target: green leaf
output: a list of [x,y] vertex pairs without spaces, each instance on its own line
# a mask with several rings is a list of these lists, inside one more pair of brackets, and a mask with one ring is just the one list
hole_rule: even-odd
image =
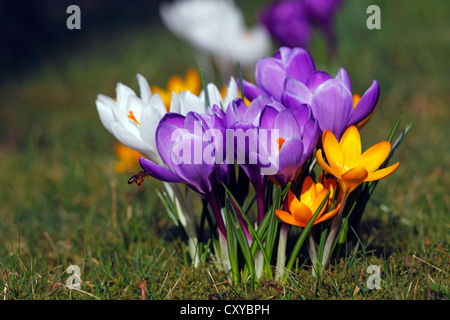
[[205,108],[209,106],[210,106],[209,94],[207,88],[206,77],[202,68],[200,71],[201,75],[201,79],[202,85],[204,91],[205,97]]
[[[267,255],[265,251],[265,249],[262,243],[262,240],[260,236],[255,230],[251,222],[248,218],[247,216],[239,205],[235,198],[228,188],[227,188],[225,184],[223,184],[224,187],[229,198],[230,197],[234,202],[234,203],[240,212],[245,221],[246,221],[248,229],[253,241],[252,244],[252,256],[254,259],[257,249],[256,251],[253,247],[254,240],[258,244],[261,250],[263,255],[266,262],[270,264],[270,260]],[[265,220],[264,218],[263,221]]]

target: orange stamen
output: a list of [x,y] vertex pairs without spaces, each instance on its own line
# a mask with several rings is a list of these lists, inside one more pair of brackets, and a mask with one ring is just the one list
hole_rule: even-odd
[[280,136],[277,140],[277,143],[279,147],[279,152],[281,149],[281,148],[285,141],[286,140],[281,137]]
[[129,111],[129,113],[128,118],[129,118],[135,122],[136,124],[140,125],[140,124],[135,117],[132,111]]

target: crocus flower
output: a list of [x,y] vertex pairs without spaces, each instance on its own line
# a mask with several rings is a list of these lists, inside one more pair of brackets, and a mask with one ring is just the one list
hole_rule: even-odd
[[164,165],[160,165],[141,156],[140,161],[141,167],[145,170],[153,177],[162,181],[174,183],[183,183],[207,199],[210,204],[215,215],[219,230],[225,236],[225,227],[220,212],[220,208],[214,193],[214,189],[216,182],[216,170],[218,166],[215,160],[210,162],[204,160],[205,149],[210,147],[210,143],[204,140],[204,135],[207,130],[216,128],[220,131],[220,125],[223,121],[216,115],[199,114],[190,111],[186,116],[174,113],[167,113],[160,122],[156,131],[156,138],[158,151],[163,161]]
[[356,126],[350,126],[344,133],[339,142],[331,131],[327,130],[323,133],[322,140],[322,145],[326,159],[323,158],[322,149],[319,149],[316,154],[317,162],[324,171],[335,176],[338,181],[342,194],[341,207],[334,220],[325,244],[323,254],[322,265],[326,265],[328,261],[332,246],[336,238],[342,213],[348,198],[351,192],[364,182],[378,180],[386,177],[392,174],[399,166],[399,161],[395,164],[385,168],[377,170],[386,159],[390,153],[391,145],[388,141],[383,141],[374,145],[361,154],[361,143],[359,131]]
[[[244,17],[241,11],[232,0],[179,0],[171,3],[163,3],[160,8],[161,17],[167,28],[177,36],[187,41],[199,52],[199,56],[211,55],[221,70],[223,78],[227,79],[239,60],[243,68],[253,68],[256,62],[268,53],[270,46],[270,37],[265,29],[261,26],[256,25],[252,28],[247,28]],[[202,66],[207,67],[202,60]]]
[[255,76],[256,85],[244,80],[243,84],[245,96],[251,101],[260,95],[268,95],[281,102],[283,92],[285,91],[285,83],[288,78],[292,78],[304,84],[311,74],[316,70],[314,62],[310,55],[305,49],[298,47],[294,48],[282,47],[277,50],[273,57],[267,57],[260,59],[256,65]]
[[[308,176],[305,180],[302,187],[300,198],[297,198],[291,190],[288,191],[288,205],[287,205],[289,212],[282,210],[276,209],[275,212],[279,219],[288,224],[305,227],[311,219],[330,190],[329,199],[332,199],[336,190],[336,183],[334,179],[330,178],[326,180],[323,184],[319,182],[320,183],[315,184],[311,177]],[[341,205],[339,202],[333,209],[325,213],[326,209],[328,208],[328,204],[323,206],[314,223],[314,225],[327,220],[333,217],[339,210]]]
[[339,182],[341,190],[345,196],[349,194],[363,182],[378,180],[386,177],[392,174],[399,166],[399,162],[384,169],[377,170],[388,156],[392,145],[387,141],[380,142],[370,148],[361,154],[361,143],[359,131],[355,126],[350,126],[344,133],[339,142],[331,131],[327,130],[323,133],[322,142],[324,153],[326,158],[325,162],[321,148],[317,151],[316,156],[318,163],[323,170],[335,176]]
[[[100,119],[105,128],[119,140],[123,144],[141,153],[153,161],[162,164],[161,159],[157,151],[155,136],[156,129],[163,116],[168,112],[168,105],[164,103],[159,93],[153,94],[147,81],[142,75],[138,74],[137,77],[141,94],[139,98],[132,89],[122,83],[118,83],[116,87],[116,96],[114,99],[100,93],[97,98],[96,104]],[[171,92],[172,97],[169,109],[172,112],[184,115],[191,111],[201,113],[205,113],[205,93],[203,89],[198,96],[188,90],[186,91]],[[211,83],[207,84],[207,88],[210,105],[227,106],[231,100],[238,97],[238,90],[236,82],[233,78],[230,78],[225,100],[216,86]]]
[[288,0],[286,1],[276,1],[263,8],[259,16],[259,20],[263,23],[275,40],[282,46],[295,47],[303,47],[308,48],[314,31],[318,27],[325,39],[330,56],[334,55],[336,48],[336,42],[334,30],[334,22],[337,9],[340,7],[342,0]]
[[100,119],[105,128],[119,140],[123,144],[141,153],[156,162],[160,162],[161,160],[156,149],[156,142],[154,137],[157,126],[162,117],[167,111],[165,106],[159,94],[152,95],[150,88],[147,81],[142,75],[138,74],[137,77],[140,89],[141,96],[139,98],[132,89],[122,83],[118,83],[116,87],[116,95],[115,99],[99,94],[96,101],[96,104]]
[[[276,128],[279,134],[278,141],[278,149],[277,158],[275,162],[278,166],[278,172],[273,176],[280,185],[283,190],[286,187],[287,183],[293,180],[305,161],[310,157],[316,145],[318,138],[318,128],[317,121],[312,118],[312,113],[310,107],[306,104],[295,107],[286,109],[280,111],[268,105],[263,110],[261,113],[259,129],[264,129],[270,132]],[[272,140],[269,135],[268,140]]]
[[259,19],[269,31],[272,36],[280,45],[290,47],[308,47],[312,36],[312,26],[308,20],[307,13],[302,2],[297,0],[290,0],[286,1],[276,1],[271,3],[266,7],[262,9],[259,15]]
[[318,122],[321,133],[326,130],[330,130],[339,138],[345,129],[352,125],[362,126],[370,117],[373,113],[378,99],[380,90],[378,82],[374,80],[372,84],[361,97],[352,94],[352,88],[350,78],[345,69],[340,68],[335,78],[323,71],[316,70],[314,62],[308,52],[301,48],[293,48],[281,47],[274,56],[261,59],[257,64],[255,74],[256,85],[244,80],[243,85],[245,95],[251,100],[260,95],[269,95],[286,106],[298,106],[302,104],[310,104],[314,117]]
[[226,111],[228,106],[232,100],[238,98],[239,94],[236,80],[231,76],[224,94],[212,83],[207,84],[207,96],[203,89],[198,96],[188,90],[186,91],[172,92],[172,99],[170,105],[170,112],[178,113],[185,115],[190,111],[202,114],[205,113],[205,106],[213,106],[215,105],[219,107],[224,111]]
[[227,110],[226,115],[226,128],[234,131],[236,137],[243,137],[248,136],[249,143],[242,143],[243,139],[238,139],[237,143],[233,145],[234,150],[230,150],[229,139],[227,139],[227,158],[233,157],[245,172],[254,188],[255,189],[259,221],[261,221],[265,213],[264,200],[265,191],[269,177],[268,175],[262,173],[262,168],[271,167],[270,159],[267,156],[272,153],[267,149],[268,144],[259,144],[259,128],[261,112],[266,106],[270,106],[276,110],[280,111],[286,109],[281,104],[273,99],[266,96],[261,96],[252,101],[248,107],[243,99],[238,98],[232,101]]
[[285,91],[283,92],[281,100],[285,103],[298,104],[305,103],[310,105],[314,116],[318,120],[321,131],[331,130],[336,137],[340,137],[347,127],[354,125],[362,126],[370,117],[376,106],[379,96],[380,89],[378,83],[375,79],[360,99],[357,95],[352,95],[352,89],[350,79],[345,69],[340,68],[335,78],[323,71],[316,71],[312,73],[304,83],[292,78],[287,79],[285,83]]

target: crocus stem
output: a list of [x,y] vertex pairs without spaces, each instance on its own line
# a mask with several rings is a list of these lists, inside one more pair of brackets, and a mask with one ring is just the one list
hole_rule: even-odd
[[[286,246],[288,233],[289,229],[289,225],[283,222],[282,221],[281,226],[278,246],[276,270],[277,270],[276,276],[276,280],[284,278],[283,277],[285,269],[286,251]],[[286,212],[287,211],[289,210],[288,205],[288,198],[286,197],[283,204],[283,208]]]
[[346,201],[347,201],[348,196],[349,195],[344,193],[342,198],[341,205],[341,206],[336,216],[333,220],[330,232],[327,238],[324,248],[322,259],[322,266],[324,267],[328,264],[330,252],[338,232],[342,214],[345,208]]
[[255,191],[256,195],[257,208],[258,216],[258,224],[260,224],[264,217],[265,213],[265,201],[264,188],[262,187],[258,188],[257,187]]
[[282,279],[284,275],[285,270],[286,254],[286,246],[288,233],[289,229],[289,225],[287,223],[281,222],[281,225],[279,239],[277,256],[276,273],[276,280]]
[[308,239],[309,243],[308,248],[309,255],[311,259],[312,269],[312,275],[316,277],[320,272],[319,267],[320,269],[320,267],[317,262],[317,258],[316,245],[313,238],[312,233],[311,231],[308,235]]
[[216,220],[217,226],[222,236],[226,239],[226,231],[224,222],[222,217],[221,210],[221,209],[216,198],[213,194],[209,194],[205,196],[208,201],[210,205]]

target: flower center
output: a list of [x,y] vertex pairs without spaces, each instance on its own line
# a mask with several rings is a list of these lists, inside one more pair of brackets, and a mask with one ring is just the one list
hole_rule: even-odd
[[286,140],[281,137],[280,136],[277,140],[278,148],[279,146],[279,150],[280,152],[281,148],[285,141]]
[[141,125],[140,124],[135,117],[132,111],[129,111],[128,118],[129,118],[134,121],[137,125]]

